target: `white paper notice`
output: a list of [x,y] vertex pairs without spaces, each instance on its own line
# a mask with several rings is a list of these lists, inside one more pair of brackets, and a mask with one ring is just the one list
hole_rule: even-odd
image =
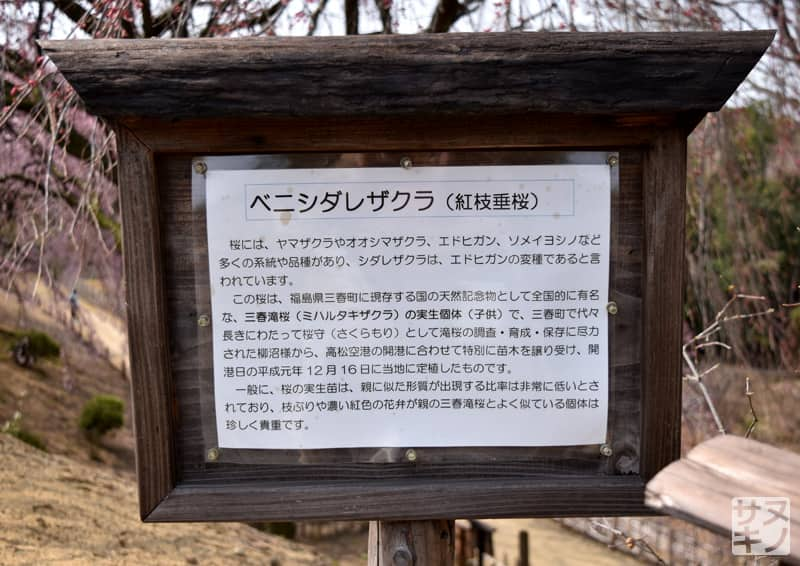
[[209,170],[205,176],[212,311],[215,407],[220,448],[303,449],[349,447],[539,446],[605,443],[608,403],[608,335],[607,318],[610,224],[610,171],[607,165],[509,166],[250,170]]

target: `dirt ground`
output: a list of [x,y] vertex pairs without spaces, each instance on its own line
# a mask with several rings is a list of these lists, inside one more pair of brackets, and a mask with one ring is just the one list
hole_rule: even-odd
[[[131,427],[127,347],[124,325],[118,317],[84,299],[81,303],[81,320],[74,324],[69,318],[68,303],[45,288],[37,301],[20,308],[15,295],[0,291],[0,426],[19,411],[23,427],[46,442],[47,454],[0,433],[3,465],[0,469],[0,564],[267,564],[271,566],[298,564],[353,566],[366,564],[368,533],[346,534],[294,543],[241,524],[143,525],[138,518],[135,489],[133,433]],[[516,565],[519,531],[524,530],[529,533],[531,562],[558,565],[598,565],[635,564],[637,560],[576,533],[549,519],[487,520],[494,529],[495,559],[508,566]],[[793,433],[800,424],[798,413],[787,409],[797,404],[797,391],[783,375],[748,371],[757,394],[761,417],[755,437],[777,444],[797,442]],[[126,401],[127,413],[124,427],[107,435],[99,445],[88,442],[76,424],[83,404],[95,394],[115,394]],[[11,361],[8,339],[3,343],[3,330],[35,329],[47,332],[63,346],[60,360],[39,360],[33,368],[20,368]],[[726,368],[708,378],[709,386],[732,412],[724,417],[735,429],[747,427],[747,412],[737,404],[745,374],[734,368]],[[684,440],[691,444],[693,428],[705,435],[710,423],[684,423]]]
[[106,565],[131,564],[144,565],[227,564],[283,566],[298,565],[335,565],[335,561],[306,546],[264,533],[242,524],[144,524],[139,521],[134,481],[129,477],[120,475],[99,465],[83,464],[67,458],[40,451],[6,434],[0,434],[0,451],[3,455],[3,464],[0,468],[3,501],[0,507],[0,563],[5,565],[78,564]]
[[[108,358],[107,351],[89,338],[103,336],[103,341],[119,340],[119,334],[101,325],[102,332],[89,329],[87,324],[71,327],[62,323],[48,307],[48,302],[42,306],[30,305],[20,308],[14,295],[0,291],[0,426],[16,412],[21,414],[23,427],[43,440],[49,452],[64,455],[82,462],[101,462],[123,473],[133,474],[134,448],[129,398],[130,384],[125,372],[113,362],[119,363],[119,351],[127,347],[124,342],[115,344],[116,352],[114,360]],[[81,410],[86,401],[99,394],[111,394],[124,399],[126,408],[125,424],[122,429],[109,433],[99,448],[86,440],[77,425]],[[11,342],[2,331],[32,330],[44,331],[61,345],[61,357],[56,360],[37,360],[32,368],[21,368],[12,361],[10,352]],[[121,322],[110,315],[87,305],[83,309],[100,319],[101,315],[113,321],[107,325],[120,328]]]
[[[28,328],[46,331],[63,345],[61,359],[52,361],[39,360],[34,368],[21,368],[12,363],[7,344],[0,345],[0,426],[19,410],[23,426],[46,442],[48,453],[41,452],[5,434],[0,434],[4,464],[0,472],[3,500],[0,510],[0,564],[220,564],[317,565],[358,566],[367,563],[367,531],[293,543],[240,524],[212,524],[144,525],[138,519],[135,487],[133,437],[131,422],[124,328],[120,319],[84,300],[81,304],[81,324],[72,325],[65,308],[58,309],[54,295],[45,289],[37,304],[20,309],[14,295],[0,292],[0,329]],[[514,565],[518,530],[529,530],[533,555],[554,564],[618,564],[627,558],[548,520],[494,520],[496,557]],[[117,395],[125,400],[128,410],[124,427],[105,436],[100,445],[91,444],[78,430],[77,421],[83,403],[98,393]]]
[[550,566],[632,566],[643,563],[632,557],[610,548],[575,532],[550,519],[495,519],[485,521],[496,529],[493,535],[494,556],[507,566],[516,566],[518,557],[518,543],[520,531],[527,531],[529,536],[529,556],[531,564],[546,564]]
[[[81,323],[72,325],[67,310],[54,308],[52,294],[45,288],[39,300],[20,309],[16,296],[0,291],[0,332],[0,367],[0,427],[19,412],[21,426],[44,442],[47,452],[40,451],[6,434],[0,434],[0,453],[4,454],[0,472],[0,564],[186,564],[333,565],[338,563],[306,545],[295,543],[241,524],[207,524],[145,525],[139,520],[134,471],[134,444],[131,423],[126,346],[121,320],[85,301],[81,305]],[[109,433],[98,445],[88,441],[77,425],[82,405],[95,394],[114,394],[125,400],[127,411],[124,428]],[[46,332],[62,345],[59,360],[38,360],[32,368],[21,368],[11,360],[9,331],[32,329]]]
[[[583,536],[549,519],[494,519],[484,521],[496,530],[493,533],[494,557],[503,566],[516,566],[518,558],[518,542],[519,532],[525,530],[529,533],[530,564],[545,564],[549,566],[631,566],[644,564],[636,559]],[[340,566],[361,566],[366,565],[368,536],[366,531],[361,534],[348,534],[310,542],[319,551],[323,554],[336,557]]]

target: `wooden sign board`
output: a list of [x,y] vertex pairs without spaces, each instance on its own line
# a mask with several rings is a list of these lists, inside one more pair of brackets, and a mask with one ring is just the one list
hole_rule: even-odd
[[[719,109],[767,48],[772,32],[666,34],[515,34],[235,40],[45,42],[44,48],[90,109],[116,124],[120,164],[132,377],[141,514],[148,521],[213,520],[408,519],[643,514],[646,481],[679,455],[684,197],[687,135],[706,112]],[[377,400],[374,385],[390,381],[378,364],[410,370],[406,362],[475,369],[475,377],[450,376],[449,383],[479,380],[494,387],[539,388],[577,373],[597,375],[597,390],[585,391],[575,379],[583,412],[532,412],[530,398],[554,399],[552,392],[514,396],[516,406],[486,409],[486,399],[509,401],[502,393],[443,395],[428,388],[441,374],[401,379],[426,384],[425,394],[394,391],[392,402],[426,402],[407,418],[397,406],[362,416],[347,414],[348,402]],[[441,322],[440,291],[575,291],[571,299],[594,314],[585,325],[520,321],[494,292],[477,307],[460,293],[445,315],[470,313],[457,325]],[[415,249],[410,265],[376,268],[400,255],[384,244],[381,252],[288,252],[289,241],[373,238],[405,236]],[[569,271],[541,264],[543,251],[531,249],[531,236],[578,237],[581,222],[600,247],[585,254],[589,265]],[[389,312],[387,322],[337,325],[326,318],[355,308],[324,309],[327,299],[370,303],[369,294],[394,291],[399,304],[383,308],[359,305],[358,312]],[[465,233],[482,235],[481,263],[492,253],[491,268],[464,266],[465,249],[449,255],[440,242]],[[570,360],[513,359],[509,352],[551,344],[557,331],[573,348]],[[437,321],[409,322],[418,316],[406,292],[437,309]],[[305,405],[305,391],[291,384],[342,385]],[[412,358],[400,364],[384,346],[406,348]],[[425,339],[414,331],[446,328],[447,338]],[[452,339],[452,328],[470,327],[470,341]],[[445,399],[450,412],[434,412],[429,401]],[[261,308],[246,307],[244,296],[263,297]],[[443,357],[440,346],[472,346]],[[521,237],[528,237],[528,249],[511,249]],[[478,194],[481,210],[463,199]],[[276,355],[257,345],[272,340]],[[561,240],[558,254],[575,253]],[[542,309],[530,303],[520,317]],[[548,328],[550,343],[535,336]],[[253,253],[255,240],[267,249]]]

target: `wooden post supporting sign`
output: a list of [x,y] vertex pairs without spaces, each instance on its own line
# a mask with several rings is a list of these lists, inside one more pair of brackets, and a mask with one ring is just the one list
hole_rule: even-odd
[[455,532],[454,521],[442,520],[433,520],[429,521],[370,521],[368,566],[420,566],[428,564],[433,565],[452,566],[454,557]]

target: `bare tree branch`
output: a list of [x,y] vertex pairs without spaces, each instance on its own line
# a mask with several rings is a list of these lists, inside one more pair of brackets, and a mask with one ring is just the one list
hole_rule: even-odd
[[54,6],[77,25],[82,28],[89,30],[97,27],[97,23],[95,18],[77,2],[70,0],[53,0]]
[[318,19],[325,9],[327,5],[328,0],[320,0],[320,1],[316,9],[312,13],[310,17],[308,30],[307,35],[312,37],[316,31],[318,24]]
[[391,0],[375,0],[375,4],[379,12],[383,31],[384,34],[389,34],[393,33],[392,25],[391,4]]
[[643,551],[651,555],[658,564],[666,566],[667,564],[656,551],[647,541],[644,537],[636,538],[630,536],[621,530],[613,527],[604,520],[593,520],[591,523],[593,527],[608,531],[616,537],[619,537],[627,548],[632,551],[637,546]]
[[752,420],[748,426],[745,434],[745,438],[749,438],[754,430],[758,422],[758,418],[756,413],[754,407],[752,399],[754,393],[751,389],[750,377],[746,377],[746,389],[745,394],[747,398],[749,406],[750,413],[752,416]]
[[357,35],[359,26],[359,7],[358,0],[345,0],[345,13],[346,35]]
[[456,0],[439,0],[426,31],[432,33],[443,33],[451,30],[456,21],[475,10],[480,5],[480,1],[472,0],[465,0],[464,4]]
[[148,38],[153,36],[153,21],[152,12],[149,0],[141,0],[141,8],[143,31],[143,36]]
[[222,14],[226,12],[230,6],[231,0],[223,0],[222,2],[214,6],[213,10],[206,25],[200,34],[200,37],[208,37],[213,36],[216,30],[216,27]]

